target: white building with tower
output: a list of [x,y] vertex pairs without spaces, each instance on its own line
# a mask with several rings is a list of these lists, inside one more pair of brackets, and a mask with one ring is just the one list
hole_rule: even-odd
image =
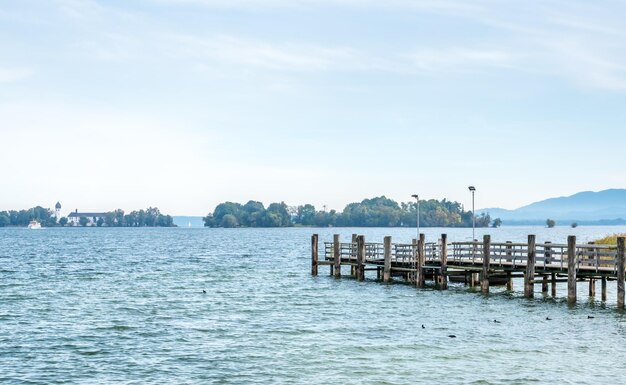
[[55,206],[55,210],[54,215],[56,219],[57,223],[60,220],[61,216],[61,206],[60,202],[57,202]]

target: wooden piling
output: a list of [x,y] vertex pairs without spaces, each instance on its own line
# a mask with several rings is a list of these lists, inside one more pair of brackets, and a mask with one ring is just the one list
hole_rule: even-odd
[[417,287],[418,281],[417,275],[419,259],[418,256],[418,239],[412,239],[412,251],[414,256],[415,262],[415,272],[413,273],[407,272],[406,275],[406,281],[414,281]]
[[384,238],[384,259],[383,282],[389,282],[391,278],[391,251],[392,239],[389,235]]
[[552,297],[556,297],[556,291],[557,293],[556,284],[556,273],[551,273],[551,295]]
[[[356,260],[357,246],[356,247],[357,239],[357,234],[352,234],[351,239],[351,260],[354,259]],[[356,266],[352,264],[350,267],[351,267],[351,275],[352,277],[356,277]]]
[[318,274],[318,234],[313,234],[311,240],[311,250],[312,254],[311,255],[312,258],[311,263],[312,264],[311,271],[312,276],[317,276]]
[[[506,260],[507,262],[511,262],[513,261],[512,248],[512,241],[506,241],[507,246],[506,247]],[[507,272],[507,278],[506,289],[510,291],[514,290],[513,289],[513,281],[510,272]]]
[[491,243],[491,239],[490,235],[484,235],[483,242],[483,266],[481,276],[481,290],[483,294],[489,294],[489,275],[490,259]]
[[[588,293],[589,297],[595,297],[596,280],[594,278],[590,278],[589,280],[589,284]],[[589,260],[598,258],[596,251],[594,248],[590,248],[588,249],[587,250],[587,254],[586,259],[590,259]],[[593,245],[596,243],[594,242],[588,242],[589,245]]]
[[422,288],[425,286],[425,276],[423,267],[425,260],[425,236],[422,232],[419,237],[418,243],[417,264],[417,287]]
[[569,236],[568,239],[568,304],[572,305],[576,303],[576,282],[577,278],[576,265],[576,236]]
[[534,279],[535,271],[536,249],[536,239],[535,235],[528,235],[528,245],[527,262],[526,269],[524,277],[524,297],[529,298],[534,298]]
[[620,310],[624,310],[625,290],[624,282],[625,276],[625,237],[618,237],[617,242],[617,308]]
[[601,280],[601,299],[602,301],[606,301],[607,297],[607,281],[606,277],[602,277]]
[[447,263],[447,234],[441,234],[441,251],[440,249],[441,268],[439,278],[439,285],[440,289],[444,290],[448,289]]
[[364,237],[362,234],[357,237],[357,280],[362,281],[365,279],[365,264],[364,266],[365,261],[366,249]]
[[334,269],[334,275],[337,279],[341,277],[341,260],[340,239],[340,235],[338,234],[334,234],[333,239],[333,247]]
[[548,277],[547,275],[543,275],[542,284],[542,293],[543,295],[547,295],[548,291],[549,282]]

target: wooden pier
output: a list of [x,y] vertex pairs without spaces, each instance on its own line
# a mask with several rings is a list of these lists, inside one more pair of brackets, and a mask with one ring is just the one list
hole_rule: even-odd
[[617,281],[617,309],[624,309],[625,241],[623,237],[618,238],[617,246],[588,244],[576,244],[576,236],[570,236],[565,244],[549,243],[537,244],[534,235],[529,235],[526,243],[492,242],[490,235],[485,235],[482,242],[449,242],[445,233],[435,242],[427,242],[423,233],[409,244],[393,244],[390,236],[385,237],[382,243],[366,242],[364,236],[354,234],[349,243],[341,242],[338,234],[334,235],[332,242],[323,242],[323,258],[320,259],[318,234],[313,234],[311,241],[312,275],[318,275],[318,265],[330,266],[330,274],[337,278],[342,277],[342,266],[350,266],[350,275],[361,281],[365,280],[365,271],[375,271],[378,280],[389,283],[393,277],[398,277],[421,288],[425,286],[427,279],[440,289],[447,289],[449,280],[460,280],[471,286],[480,285],[482,293],[488,294],[492,282],[504,282],[509,290],[513,290],[513,278],[524,278],[524,297],[533,298],[536,284],[541,284],[541,292],[546,296],[551,285],[551,296],[556,296],[556,283],[567,282],[568,291],[567,298],[569,304],[575,304],[577,296],[577,283],[583,281],[589,283],[589,296],[595,296],[596,281],[601,281],[601,301],[607,301],[607,281]]

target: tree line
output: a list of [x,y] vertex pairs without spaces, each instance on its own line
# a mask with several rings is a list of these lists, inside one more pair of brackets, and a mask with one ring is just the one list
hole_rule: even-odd
[[[382,196],[348,204],[341,212],[318,210],[311,204],[288,207],[284,202],[270,204],[266,209],[261,202],[250,201],[243,205],[239,203],[229,202],[220,203],[213,212],[203,218],[206,227],[287,227],[292,226],[341,227],[415,227],[417,223],[417,202],[403,202],[399,203],[391,199]],[[420,226],[429,227],[472,227],[472,211],[465,211],[460,203],[446,200],[433,200],[420,201]],[[500,226],[501,222],[498,218],[492,223],[490,216],[484,213],[476,217],[476,227]]]
[[[149,207],[148,209],[135,210],[127,214],[120,209],[104,213],[105,214],[97,219],[83,216],[79,218],[79,226],[83,226],[91,225],[99,227],[174,227],[173,217],[169,215],[163,215],[158,208]],[[27,226],[31,221],[36,220],[44,227],[72,226],[72,222],[66,217],[56,218],[53,211],[51,209],[38,206],[24,210],[13,210],[0,212],[0,227],[13,226]]]

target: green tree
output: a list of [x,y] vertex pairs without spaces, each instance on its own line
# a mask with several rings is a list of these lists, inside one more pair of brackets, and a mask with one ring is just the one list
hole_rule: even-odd
[[0,212],[0,227],[3,227],[10,226],[11,222],[11,220],[8,212],[4,211],[6,212]]
[[62,226],[66,226],[68,222],[68,221],[67,217],[61,217],[59,220],[59,225]]
[[546,222],[546,224],[548,228],[552,228],[555,227],[556,223],[556,221],[552,219],[547,219]]
[[221,221],[220,222],[220,226],[226,228],[233,228],[238,226],[239,224],[236,217],[231,214],[227,214],[223,216]]
[[89,221],[87,217],[80,217],[79,220],[79,225],[83,227],[85,227]]
[[501,226],[502,224],[502,220],[499,218],[497,218],[493,220],[492,226],[493,228],[497,228]]
[[96,222],[97,227],[102,227],[102,226],[105,222],[105,220],[101,217],[99,217]]

